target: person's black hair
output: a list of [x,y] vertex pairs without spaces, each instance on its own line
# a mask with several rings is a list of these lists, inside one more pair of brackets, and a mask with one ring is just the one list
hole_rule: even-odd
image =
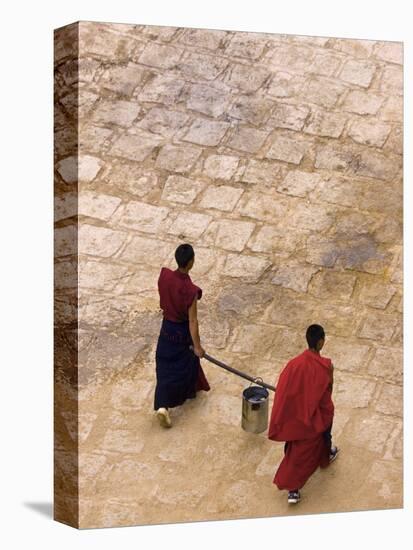
[[321,325],[315,324],[308,326],[306,333],[306,338],[309,348],[314,349],[316,349],[316,344],[317,346],[318,341],[325,338],[325,333],[324,329]]
[[185,268],[190,261],[194,258],[194,251],[193,247],[189,244],[182,244],[177,247],[175,254],[175,258],[179,268]]

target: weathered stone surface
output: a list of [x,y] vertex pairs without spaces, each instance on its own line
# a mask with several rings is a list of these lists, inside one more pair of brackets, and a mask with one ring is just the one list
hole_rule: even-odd
[[92,118],[94,122],[106,124],[108,123],[123,126],[130,126],[137,117],[141,109],[139,105],[135,102],[119,100],[117,101],[100,101],[94,112]]
[[175,104],[182,93],[185,83],[184,81],[168,75],[155,75],[152,79],[147,81],[144,87],[138,97],[140,101],[158,103],[169,105]]
[[126,163],[122,162],[122,164],[117,164],[113,166],[107,178],[108,182],[115,185],[118,189],[139,197],[143,197],[157,188],[158,183],[158,179],[157,175],[153,173],[153,170],[145,170],[140,166],[133,163]]
[[179,37],[179,42],[190,45],[191,46],[204,48],[212,50],[218,49],[227,35],[226,31],[199,29],[186,29],[184,33]]
[[78,283],[78,272],[75,261],[61,261],[54,264],[54,284],[56,289],[64,289],[77,287]]
[[225,49],[226,55],[246,58],[250,60],[256,60],[261,56],[265,48],[266,42],[259,34],[241,33],[239,34],[234,34]]
[[184,173],[190,171],[201,154],[201,149],[189,145],[183,146],[165,145],[161,150],[157,158],[156,165],[158,168],[176,172],[180,172]]
[[146,115],[138,124],[138,126],[148,131],[162,136],[166,138],[171,138],[186,125],[190,117],[184,112],[171,110],[161,107],[155,107],[150,109]]
[[303,141],[299,141],[281,136],[275,138],[266,156],[271,159],[275,159],[294,164],[299,165],[309,147],[309,143]]
[[303,127],[310,110],[307,106],[298,106],[290,104],[277,103],[268,124],[270,126],[289,129],[297,131],[301,130]]
[[303,197],[307,196],[320,183],[321,179],[320,175],[316,173],[307,172],[296,170],[292,170],[287,173],[287,175],[280,185],[276,188],[279,192],[294,196]]
[[[224,211],[232,211],[237,203],[243,192],[243,189],[223,185],[218,187],[209,186],[201,199],[200,206],[207,208],[213,208]],[[235,225],[237,222],[233,221]]]
[[336,38],[331,41],[331,47],[336,50],[357,58],[368,58],[372,52],[376,42],[369,40],[352,40]]
[[203,189],[205,185],[204,183],[188,178],[175,175],[170,175],[167,180],[161,197],[163,200],[187,204],[191,204]]
[[395,329],[398,320],[393,316],[375,312],[367,314],[361,325],[359,332],[359,337],[364,338],[382,341],[389,341]]
[[115,430],[109,429],[106,433],[102,445],[102,449],[114,452],[135,453],[141,452],[144,446],[144,441],[141,439],[131,437],[127,430]]
[[107,149],[111,144],[114,133],[113,129],[105,128],[91,124],[87,124],[78,132],[79,140],[79,147],[81,151],[98,154]]
[[196,239],[202,235],[212,219],[211,216],[203,214],[187,212],[181,212],[168,229],[168,233],[180,236],[180,238],[189,238]]
[[361,287],[359,298],[361,302],[371,307],[381,309],[385,309],[393,296],[394,296],[396,289],[394,286],[386,284],[382,282],[368,281]]
[[186,102],[187,108],[213,117],[218,117],[226,112],[231,100],[231,96],[229,92],[229,88],[216,82],[216,83],[207,84],[197,83],[190,86],[186,94],[187,97]]
[[386,95],[403,95],[403,67],[393,65],[385,68],[382,74],[380,86],[381,93],[386,93]]
[[403,380],[403,352],[398,348],[388,348],[380,347],[375,350],[374,356],[368,367],[368,373],[379,378],[383,378],[389,381],[397,384],[401,384]]
[[298,292],[307,292],[308,286],[311,279],[318,270],[318,268],[310,265],[300,264],[296,265],[287,263],[277,268],[275,275],[271,280],[271,283],[277,285],[294,290]]
[[384,146],[385,149],[390,151],[395,154],[402,155],[403,153],[403,128],[400,126],[394,126]]
[[332,225],[333,221],[332,213],[325,206],[316,204],[308,204],[300,202],[290,210],[288,219],[291,226],[306,230],[317,230],[322,231],[327,229]]
[[233,133],[228,142],[228,146],[233,149],[249,153],[256,153],[261,148],[269,134],[269,131],[258,130],[254,128],[242,126],[238,126]]
[[370,349],[369,345],[360,344],[343,338],[327,335],[326,336],[326,342],[322,354],[331,358],[335,369],[339,371],[350,371],[360,375],[364,374],[366,372]]
[[351,426],[353,429],[353,434],[352,439],[354,445],[382,455],[386,444],[395,426],[394,420],[379,414],[373,414],[368,417],[363,419],[357,423],[357,429],[355,426]]
[[291,74],[287,72],[280,71],[276,72],[268,86],[268,94],[277,97],[291,97],[296,95],[302,88],[304,84],[305,80],[302,76]]
[[153,266],[160,267],[169,255],[173,247],[171,243],[164,242],[159,240],[134,235],[130,241],[121,252],[118,256],[118,259],[135,264],[146,264]]
[[148,43],[138,59],[139,64],[146,65],[163,69],[171,69],[177,64],[182,54],[182,50],[173,46],[156,44],[157,43]]
[[256,183],[265,185],[269,187],[274,186],[278,176],[280,172],[280,167],[273,162],[253,160],[249,160],[247,166],[243,175],[242,176],[242,181],[248,183]]
[[241,252],[244,248],[255,227],[255,223],[241,221],[229,220],[222,220],[217,222],[212,222],[205,237],[208,242],[213,242],[215,246],[229,250]]
[[310,67],[310,71],[316,74],[324,76],[332,76],[337,72],[338,68],[342,65],[344,58],[341,56],[329,53],[321,54],[316,56]]
[[77,254],[78,244],[78,229],[77,225],[71,225],[55,229],[54,234],[54,257],[60,257],[70,255]]
[[217,179],[230,180],[235,173],[239,162],[239,158],[234,156],[226,155],[211,155],[205,160],[204,167],[204,171],[207,176],[213,179]]
[[248,324],[243,326],[239,329],[236,329],[234,336],[234,341],[231,347],[232,351],[239,353],[249,353],[253,346],[262,350],[268,350],[273,347],[275,336],[275,332],[274,327],[266,325]]
[[370,114],[372,115],[376,114],[383,103],[385,97],[368,91],[356,90],[352,90],[347,95],[343,104],[343,109],[355,113],[362,115]]
[[273,106],[273,102],[261,97],[254,98],[249,95],[242,95],[232,105],[229,111],[230,116],[245,123],[250,123],[254,125],[262,125],[269,117]]
[[315,77],[310,79],[300,91],[301,97],[307,101],[321,106],[325,108],[333,108],[342,94],[343,94],[346,89],[344,85],[339,84],[335,81],[320,77]]
[[194,121],[187,132],[183,136],[183,141],[191,142],[199,145],[214,146],[218,145],[229,128],[230,124],[226,122],[216,121],[212,121],[200,118]]
[[290,227],[287,232],[284,228],[280,228],[270,225],[264,225],[254,237],[253,236],[248,244],[252,251],[270,253],[280,251],[285,251],[292,252],[305,237],[305,232],[301,231],[295,231]]
[[263,258],[251,256],[234,254],[228,254],[223,271],[223,275],[242,278],[254,282],[258,281],[259,278],[271,264],[271,262]]
[[99,219],[104,221],[108,221],[121,202],[120,198],[111,195],[89,191],[82,191],[78,196],[78,214]]
[[123,66],[117,66],[115,65],[108,68],[103,74],[99,82],[102,87],[114,92],[121,94],[123,96],[131,96],[136,88],[142,84],[146,69],[134,63],[130,62]]
[[369,406],[373,399],[376,387],[376,383],[373,381],[359,377],[352,376],[352,378],[345,373],[335,371],[334,376],[334,380],[333,397],[335,405],[338,409],[341,407],[347,407],[353,409],[365,408]]
[[391,126],[387,124],[369,121],[361,119],[354,122],[349,129],[348,134],[353,140],[359,143],[381,147],[386,140],[391,130]]
[[110,229],[105,227],[101,227],[88,224],[81,224],[79,228],[78,239],[78,249],[80,254],[94,255],[107,258],[116,253],[126,240],[127,236],[127,233]]
[[200,79],[205,80],[215,80],[217,76],[221,74],[228,65],[228,61],[226,59],[216,56],[203,54],[188,50],[187,50],[177,64],[176,69],[187,79],[192,80],[192,79],[196,80]]
[[318,110],[318,111],[313,110],[310,116],[307,120],[303,131],[310,134],[325,137],[339,138],[342,133],[347,119],[347,117],[340,113],[330,113]]
[[365,183],[354,180],[354,178],[347,178],[333,175],[326,179],[320,178],[317,188],[317,192],[318,200],[325,201],[334,204],[351,207],[357,207],[360,203],[362,197],[366,187]]
[[125,228],[137,230],[147,233],[156,233],[164,222],[169,213],[169,209],[165,207],[160,207],[137,201],[129,201],[128,203],[119,207],[112,219],[113,223]]
[[249,65],[233,64],[227,69],[225,76],[225,82],[230,86],[241,90],[248,93],[257,91],[264,83],[269,78],[271,74],[268,70],[261,68],[254,68]]
[[88,155],[79,155],[78,157],[74,156],[64,159],[57,164],[57,170],[64,180],[68,183],[73,183],[80,181],[88,182],[93,181],[104,164],[101,159]]
[[131,37],[115,33],[108,29],[102,26],[97,33],[91,22],[82,22],[82,32],[79,33],[79,45],[80,51],[89,53],[113,59],[128,59],[130,52],[133,52],[138,46],[137,42]]
[[290,44],[286,44],[276,47],[274,53],[269,56],[269,61],[274,68],[284,68],[290,71],[294,71],[303,72],[311,67],[313,57],[313,53],[312,49],[303,45]]
[[403,63],[403,42],[379,42],[375,44],[374,52],[374,56],[379,59],[383,60],[387,62],[401,64]]
[[237,209],[241,215],[250,217],[265,221],[273,221],[283,217],[287,213],[288,203],[285,198],[281,196],[277,197],[265,196],[264,195],[252,192],[246,192],[243,196],[237,207]]
[[79,286],[84,289],[89,288],[96,290],[112,290],[118,282],[122,279],[129,276],[128,267],[110,263],[104,263],[93,261],[82,261],[79,265]]
[[354,84],[358,85],[362,87],[368,87],[370,84],[377,68],[375,64],[369,61],[365,60],[357,60],[353,59],[347,61],[344,65],[340,73],[340,78],[345,81]]
[[312,279],[309,292],[317,297],[332,301],[336,299],[346,301],[350,300],[356,283],[357,277],[351,273],[323,270],[316,274]]
[[143,130],[136,129],[133,133],[124,134],[115,141],[109,152],[112,156],[117,156],[134,161],[143,161],[158,147],[163,143],[163,139]]
[[235,285],[229,285],[223,288],[218,299],[218,308],[226,315],[233,314],[250,317],[261,312],[261,310],[271,302],[273,298],[272,290],[262,286],[257,285],[241,284],[237,281]]
[[403,98],[399,96],[390,96],[387,100],[381,109],[379,114],[382,119],[386,121],[391,121],[402,122],[403,118]]
[[382,388],[380,393],[375,407],[376,411],[386,414],[394,416],[403,417],[403,390],[402,386],[398,385],[393,385],[385,383]]

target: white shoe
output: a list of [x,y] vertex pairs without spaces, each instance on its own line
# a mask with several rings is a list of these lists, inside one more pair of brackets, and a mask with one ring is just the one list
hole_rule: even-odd
[[172,427],[172,423],[170,418],[169,411],[165,408],[160,408],[156,411],[156,415],[162,427],[167,428],[168,428]]

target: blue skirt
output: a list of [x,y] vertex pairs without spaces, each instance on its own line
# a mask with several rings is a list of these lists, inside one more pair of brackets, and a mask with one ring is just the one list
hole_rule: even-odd
[[157,381],[154,400],[154,410],[164,407],[170,408],[181,405],[188,399],[196,397],[196,392],[200,390],[208,391],[210,387],[202,370],[199,359],[188,347],[193,344],[189,329],[189,321],[179,322],[174,322],[164,319],[161,328],[156,350],[156,377]]

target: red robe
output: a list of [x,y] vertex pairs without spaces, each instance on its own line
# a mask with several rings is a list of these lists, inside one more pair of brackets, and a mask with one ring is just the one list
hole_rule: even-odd
[[320,356],[317,352],[307,349],[303,353],[291,360],[281,372],[276,390],[271,416],[268,437],[272,440],[286,442],[285,455],[276,473],[273,481],[279,489],[293,490],[301,488],[312,474],[319,466],[326,467],[329,462],[329,446],[322,434],[331,427],[334,414],[334,406],[331,398],[332,378],[332,367],[331,360]]

